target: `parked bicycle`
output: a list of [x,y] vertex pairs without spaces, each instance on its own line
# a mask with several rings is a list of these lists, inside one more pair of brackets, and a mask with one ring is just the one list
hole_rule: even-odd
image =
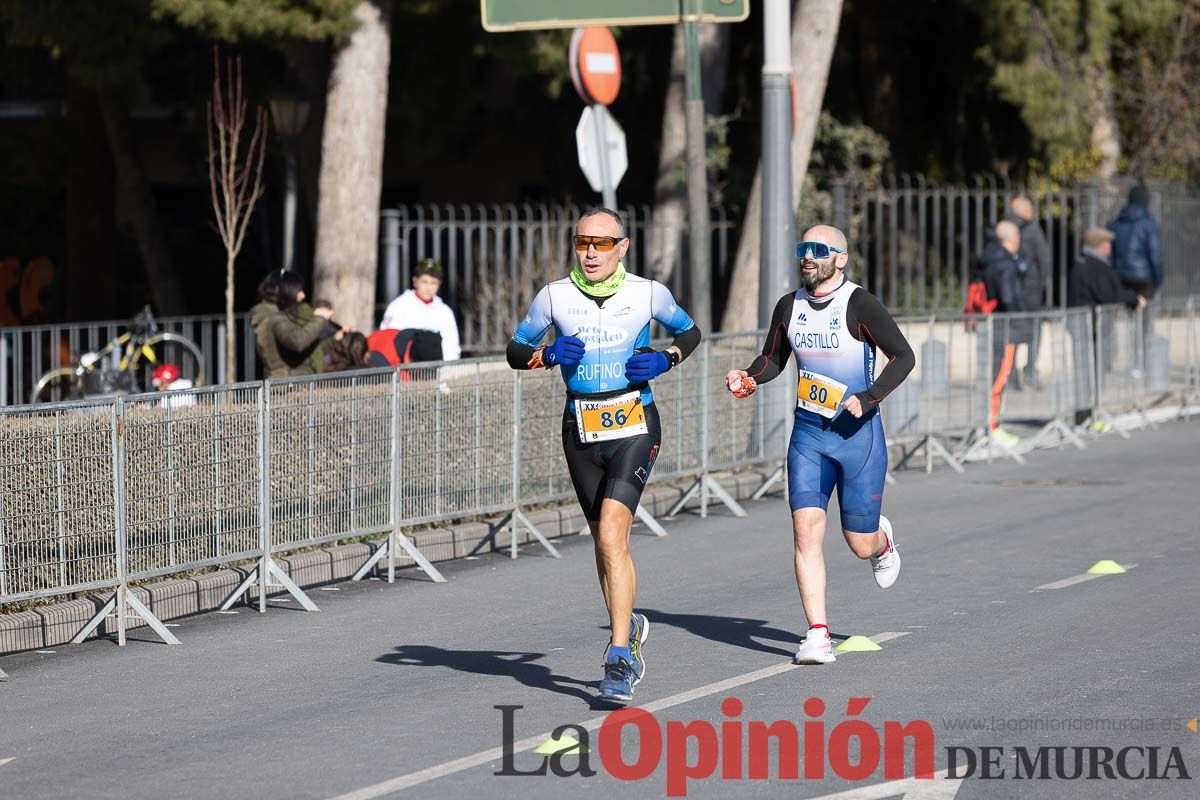
[[129,329],[97,351],[82,354],[77,365],[57,368],[44,373],[34,386],[30,399],[30,403],[80,399],[87,397],[137,393],[151,389],[155,370],[165,365],[177,367],[177,376],[191,381],[193,387],[201,384],[204,374],[204,358],[198,346],[182,335],[159,330],[150,308],[147,306],[130,321]]

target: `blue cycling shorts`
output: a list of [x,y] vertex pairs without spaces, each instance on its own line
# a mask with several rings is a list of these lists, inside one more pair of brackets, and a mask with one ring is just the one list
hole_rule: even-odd
[[843,530],[873,534],[878,528],[888,459],[882,424],[877,409],[859,420],[843,410],[832,421],[798,408],[788,453],[788,495],[792,512],[804,508],[827,508],[833,489],[837,488]]

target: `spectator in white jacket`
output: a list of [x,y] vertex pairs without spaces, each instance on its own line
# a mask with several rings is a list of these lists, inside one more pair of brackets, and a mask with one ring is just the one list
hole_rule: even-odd
[[[461,356],[459,333],[454,312],[438,295],[443,275],[443,266],[431,258],[420,261],[414,271],[412,281],[413,288],[404,292],[387,306],[380,326],[380,330],[416,331],[433,333],[440,337],[441,354],[440,359],[444,361],[458,360]],[[411,360],[438,360],[437,356],[431,353]],[[427,335],[418,335],[417,342],[430,342],[431,338]]]

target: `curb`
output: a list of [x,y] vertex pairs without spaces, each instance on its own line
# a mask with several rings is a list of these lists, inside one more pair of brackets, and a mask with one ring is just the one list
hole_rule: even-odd
[[[59,646],[68,642],[102,606],[103,600],[99,594],[0,616],[0,655]],[[247,574],[247,568],[228,568],[192,577],[167,579],[129,589],[161,620],[166,621],[215,611]],[[473,555],[506,550],[511,545],[511,528],[498,531],[494,522],[471,522],[407,534],[431,562],[446,562]],[[379,543],[354,543],[323,548],[315,551],[277,556],[275,560],[295,582],[305,589],[349,580],[370,555],[378,549]],[[578,535],[585,523],[582,511],[573,503],[559,507],[527,512],[528,519],[550,540]],[[692,482],[681,485],[667,484],[646,489],[641,504],[653,517],[664,515]],[[713,476],[738,500],[748,499],[770,473],[755,470]],[[116,634],[115,621],[107,619],[88,640]],[[517,538],[518,546],[537,541],[523,528]],[[146,626],[140,617],[126,620],[129,631]],[[247,594],[245,603],[257,603],[258,587],[254,585]],[[397,566],[410,567],[412,560],[398,555]],[[684,508],[699,508],[699,498],[693,498]]]

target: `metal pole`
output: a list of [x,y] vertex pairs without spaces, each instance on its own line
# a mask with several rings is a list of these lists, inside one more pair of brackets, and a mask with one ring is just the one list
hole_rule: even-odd
[[124,437],[124,403],[122,397],[118,396],[113,405],[113,423],[112,434],[114,462],[114,503],[116,559],[118,585],[116,591],[115,602],[116,623],[119,646],[126,646],[126,621],[128,589],[128,552],[127,523],[125,506],[126,496],[125,452]]
[[401,476],[401,467],[400,463],[402,452],[400,439],[401,431],[399,383],[399,370],[393,370],[391,374],[390,394],[391,398],[390,467],[390,513],[391,521],[387,543],[388,553],[388,583],[395,583],[395,552],[402,511],[400,498]]
[[698,21],[701,11],[701,0],[685,0],[685,70],[686,100],[685,104],[688,189],[689,256],[692,286],[689,311],[701,331],[711,331],[711,285],[709,213],[707,187],[705,128],[705,113],[702,89],[701,59],[699,49]]
[[598,158],[601,171],[602,191],[602,202],[606,208],[616,210],[617,203],[614,184],[611,175],[609,148],[606,136],[608,125],[608,113],[606,107],[599,104],[591,105],[594,134],[597,144]]
[[512,472],[511,476],[512,486],[511,502],[512,506],[510,552],[510,558],[517,559],[517,533],[518,519],[521,497],[521,407],[522,393],[521,376],[519,372],[513,370],[512,399],[513,414],[512,435],[513,439],[512,448]]
[[226,329],[224,323],[218,323],[217,328],[217,370],[214,383],[224,383],[226,372],[226,360],[229,355],[226,351]]
[[263,555],[258,567],[259,573],[259,588],[258,611],[265,614],[269,580],[269,566],[271,557],[272,493],[270,398],[270,381],[264,380],[261,385],[257,400],[258,451],[259,471],[259,548]]
[[294,256],[294,237],[297,203],[297,164],[291,143],[287,145],[284,211],[283,271],[292,271]]
[[[792,264],[795,210],[792,206],[792,184],[791,145],[792,125],[791,84],[792,70],[791,43],[791,0],[764,0],[763,126],[761,242],[758,328],[767,329],[776,302],[789,286],[788,274]],[[763,406],[766,427],[773,432],[786,432],[794,401],[789,393],[777,392]]]
[[384,222],[384,254],[385,266],[384,270],[386,295],[389,299],[397,297],[401,293],[400,272],[400,219],[393,213],[385,213]]
[[8,337],[4,334],[0,332],[0,405],[17,404],[24,402],[23,400],[15,400],[10,401],[8,395],[8,383],[7,379],[9,367],[8,346]]
[[761,261],[758,328],[768,328],[775,303],[785,290],[793,240],[794,210],[791,206],[791,132],[792,124],[791,101],[791,12],[789,0],[764,0],[764,12],[763,121]]

